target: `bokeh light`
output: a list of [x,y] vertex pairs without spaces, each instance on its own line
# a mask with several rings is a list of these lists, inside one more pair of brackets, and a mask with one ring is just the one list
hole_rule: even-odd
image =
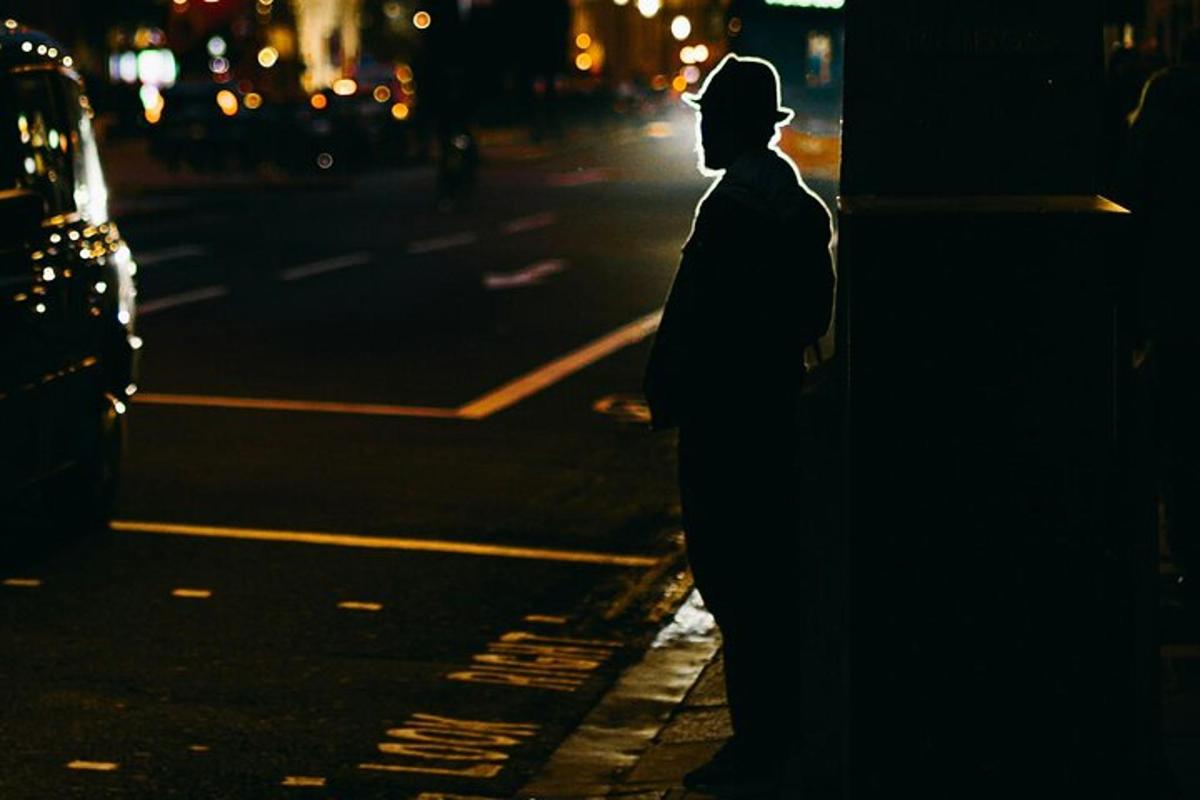
[[679,41],[685,40],[691,33],[692,29],[692,25],[690,21],[686,16],[678,15],[671,21],[671,32],[674,38]]

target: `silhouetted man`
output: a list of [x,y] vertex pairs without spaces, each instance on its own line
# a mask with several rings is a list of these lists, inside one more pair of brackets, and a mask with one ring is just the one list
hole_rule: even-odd
[[1194,29],[1182,42],[1179,64],[1155,73],[1146,83],[1139,106],[1132,116],[1129,201],[1145,235],[1143,286],[1146,332],[1151,343],[1150,360],[1154,378],[1155,425],[1163,459],[1162,479],[1172,556],[1184,571],[1185,601],[1193,612],[1200,612],[1200,379],[1196,378],[1200,357],[1200,261],[1196,247],[1196,228],[1200,218],[1200,31]]
[[730,55],[710,74],[699,95],[685,95],[684,101],[700,111],[701,172],[720,176],[700,202],[648,365],[645,388],[655,429],[678,427],[680,483],[688,554],[696,584],[723,633],[727,691],[735,736],[711,762],[688,776],[688,788],[711,791],[772,787],[797,740],[799,677],[788,654],[791,629],[798,625],[795,572],[804,506],[798,469],[797,419],[804,374],[804,352],[827,331],[832,305],[831,216],[821,200],[804,185],[794,164],[775,148],[779,129],[793,114],[779,104],[779,78],[769,62]]

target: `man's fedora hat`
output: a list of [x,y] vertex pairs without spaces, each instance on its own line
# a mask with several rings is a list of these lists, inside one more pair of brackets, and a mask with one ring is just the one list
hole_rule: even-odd
[[752,57],[740,57],[731,53],[726,56],[708,76],[699,92],[682,94],[684,104],[703,112],[712,112],[722,115],[729,114],[744,118],[757,116],[773,116],[777,123],[785,123],[794,116],[794,110],[781,106],[779,77],[774,67],[767,61]]

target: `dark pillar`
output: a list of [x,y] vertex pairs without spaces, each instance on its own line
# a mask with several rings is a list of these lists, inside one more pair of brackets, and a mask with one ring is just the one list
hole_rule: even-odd
[[1130,523],[1127,422],[1132,350],[1124,300],[1123,209],[1094,195],[1103,57],[1099,0],[924,0],[854,0],[848,3],[838,354],[845,369],[846,536],[849,560],[849,784],[852,797],[1145,797],[1149,700],[1137,600],[1139,581],[1152,561],[1152,532]]

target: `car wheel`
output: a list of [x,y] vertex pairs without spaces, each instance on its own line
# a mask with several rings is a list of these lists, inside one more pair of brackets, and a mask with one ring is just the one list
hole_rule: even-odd
[[47,499],[52,504],[50,511],[60,531],[68,537],[94,534],[107,531],[116,499],[124,440],[123,416],[119,413],[116,399],[106,395],[105,408],[100,421],[97,444],[91,452],[59,478]]

